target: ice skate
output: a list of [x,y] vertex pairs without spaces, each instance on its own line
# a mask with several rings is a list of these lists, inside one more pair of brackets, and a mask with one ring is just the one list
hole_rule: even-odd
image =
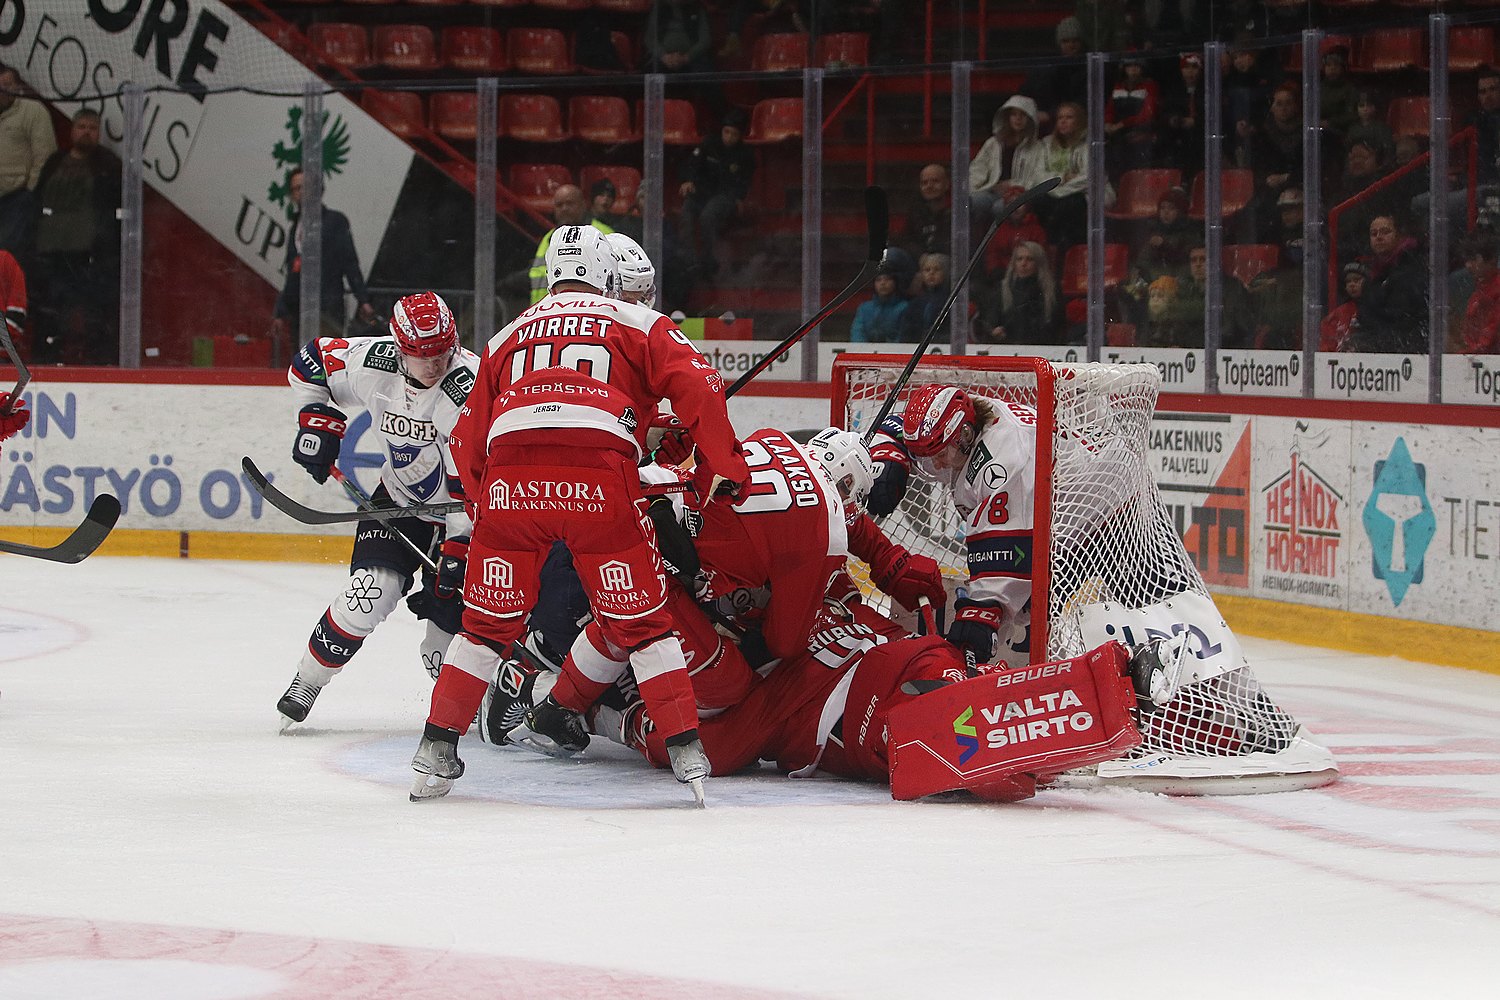
[[668,744],[667,751],[674,775],[677,781],[690,785],[696,804],[699,808],[705,807],[704,780],[710,774],[711,766],[701,741],[694,737],[688,742],[678,745]]
[[464,764],[457,754],[457,734],[428,724],[411,765],[417,774],[409,796],[411,802],[417,802],[444,796],[451,790],[452,782],[464,773]]
[[511,734],[524,722],[526,713],[534,705],[534,689],[539,675],[538,671],[517,660],[508,660],[501,663],[497,670],[496,677],[487,690],[477,718],[478,731],[482,741],[499,746],[511,744]]
[[570,757],[582,751],[587,747],[590,738],[583,725],[582,717],[558,704],[550,695],[524,712],[524,735],[520,726],[512,734],[512,741],[551,756]]
[[1185,632],[1171,638],[1153,640],[1134,649],[1129,664],[1129,670],[1142,710],[1151,712],[1169,703],[1175,696],[1183,681],[1183,674],[1189,653],[1189,634]]
[[280,731],[285,732],[292,724],[304,722],[321,689],[321,685],[314,685],[305,680],[300,673],[295,677],[276,705],[279,715]]

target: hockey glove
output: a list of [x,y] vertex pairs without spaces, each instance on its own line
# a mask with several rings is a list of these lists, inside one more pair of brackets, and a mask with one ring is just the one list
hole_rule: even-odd
[[916,610],[919,598],[925,596],[938,609],[947,601],[941,571],[936,561],[929,557],[897,548],[899,555],[887,566],[881,567],[877,573],[872,566],[872,575],[877,586],[908,610]]
[[976,601],[966,598],[959,598],[955,603],[954,620],[946,635],[946,640],[958,648],[972,650],[978,663],[985,663],[992,659],[994,652],[995,636],[1004,616],[1004,607],[997,601]]
[[652,452],[655,461],[679,465],[685,465],[693,454],[694,446],[687,427],[674,414],[658,413],[653,415],[647,430],[646,443],[648,452]]
[[873,517],[883,517],[894,511],[904,497],[908,481],[911,458],[901,439],[902,417],[892,416],[883,421],[870,449],[871,457],[876,464],[876,478],[866,502],[866,509]]
[[445,540],[442,545],[434,582],[433,591],[436,597],[442,600],[450,600],[461,592],[463,584],[470,541],[468,536],[455,536]]
[[294,444],[292,457],[320,484],[326,482],[338,458],[342,439],[346,428],[346,415],[330,405],[315,403],[303,407],[299,414],[299,430]]
[[17,402],[14,412],[7,412],[11,399],[10,392],[0,392],[0,440],[4,440],[24,428],[30,420],[30,411],[26,409],[24,399]]

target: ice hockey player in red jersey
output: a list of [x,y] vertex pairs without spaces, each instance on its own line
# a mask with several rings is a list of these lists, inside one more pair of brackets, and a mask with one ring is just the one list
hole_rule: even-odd
[[[732,495],[750,476],[728,421],[722,378],[668,318],[641,305],[609,297],[616,279],[614,255],[593,226],[572,226],[554,232],[546,259],[550,294],[493,337],[454,436],[453,459],[478,512],[464,590],[464,632],[452,645],[433,693],[431,711],[412,767],[418,774],[411,793],[413,801],[444,795],[464,770],[456,748],[535,599],[539,567],[553,541],[566,542],[601,627],[618,648],[628,651],[640,688],[669,747],[675,776],[699,792],[708,767],[697,737],[697,713],[685,660],[666,605],[665,574],[636,471],[650,419],[664,398],[691,429],[704,459],[693,474],[698,500],[708,505],[718,483]],[[578,718],[594,696],[563,679],[527,715],[527,728],[565,753],[577,750],[588,741]]]
[[7,392],[0,392],[0,442],[17,433],[28,424],[30,417],[30,411],[26,408],[24,399],[17,401],[13,411],[11,407],[11,394]]
[[[336,464],[348,420],[345,412],[360,407],[370,412],[371,432],[386,458],[374,499],[404,506],[444,502],[462,494],[450,474],[449,435],[478,370],[478,357],[460,346],[453,314],[438,294],[425,292],[401,298],[393,307],[389,336],[351,339],[320,338],[305,345],[292,362],[287,377],[301,406],[292,456],[318,483],[326,482]],[[366,638],[397,606],[423,564],[415,549],[438,556],[437,571],[410,601],[413,611],[429,622],[421,651],[425,668],[434,675],[463,615],[459,595],[470,528],[468,516],[460,511],[443,518],[428,516],[359,522],[350,563],[350,580],[316,624],[291,684],[278,703],[283,728],[304,721],[321,690],[358,652]]]

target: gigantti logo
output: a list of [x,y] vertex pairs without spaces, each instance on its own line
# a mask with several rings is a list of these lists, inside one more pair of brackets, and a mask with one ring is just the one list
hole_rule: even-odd
[[1321,445],[1327,436],[1307,437],[1308,425],[1298,422],[1287,470],[1261,489],[1263,501],[1267,586],[1272,589],[1337,596],[1344,497],[1306,459],[1306,452]]
[[1387,459],[1374,463],[1373,488],[1363,511],[1363,524],[1372,546],[1372,575],[1384,582],[1395,607],[1401,604],[1410,586],[1422,582],[1426,551],[1436,531],[1436,518],[1426,493],[1425,466],[1414,462],[1403,438],[1398,436]]
[[953,729],[956,742],[960,749],[958,761],[960,765],[965,764],[977,751],[979,747],[976,727],[968,723],[975,713],[972,705],[965,708],[963,712],[953,721]]

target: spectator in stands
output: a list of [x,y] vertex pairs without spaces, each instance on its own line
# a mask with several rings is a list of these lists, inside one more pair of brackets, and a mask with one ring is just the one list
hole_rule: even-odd
[[1345,150],[1358,141],[1370,146],[1382,162],[1388,162],[1394,159],[1395,149],[1394,137],[1381,112],[1381,108],[1373,91],[1367,89],[1357,91],[1355,105],[1357,119],[1344,133],[1343,137]]
[[[1253,315],[1247,289],[1235,276],[1225,271],[1221,271],[1221,346],[1233,348],[1253,347]],[[1178,310],[1184,320],[1192,322],[1195,330],[1203,330],[1208,276],[1208,253],[1202,242],[1189,246],[1187,275],[1178,286]]]
[[1181,169],[1187,178],[1202,170],[1204,159],[1204,98],[1202,57],[1195,53],[1186,53],[1179,58],[1179,78],[1163,96],[1159,145],[1162,164]]
[[1011,255],[1009,266],[995,296],[981,310],[975,339],[981,343],[1052,344],[1060,342],[1062,314],[1058,299],[1058,291],[1044,247],[1028,240],[1017,245]]
[[56,139],[49,113],[38,100],[23,96],[24,87],[17,71],[9,66],[0,66],[0,248],[11,252],[23,266],[28,266],[35,221],[37,213],[35,191],[43,165],[57,148]]
[[[1018,179],[1020,186],[1029,188],[1051,177],[1059,177],[1062,182],[1036,203],[1036,211],[1048,235],[1048,242],[1057,248],[1060,256],[1065,254],[1067,248],[1087,240],[1088,151],[1086,113],[1082,106],[1068,101],[1058,107],[1053,132],[1041,141],[1041,155],[1033,160],[1027,159],[1032,171]],[[1106,185],[1106,206],[1113,203],[1113,189]]]
[[992,132],[970,164],[969,173],[970,208],[980,234],[987,229],[995,205],[1010,198],[1023,189],[1017,182],[1017,178],[1026,175],[1029,170],[1027,158],[1039,155],[1040,145],[1037,138],[1036,103],[1030,98],[1019,94],[1009,97],[992,118]]
[[1268,116],[1256,127],[1241,121],[1237,127],[1242,142],[1239,153],[1239,165],[1254,171],[1256,190],[1249,207],[1253,217],[1257,238],[1263,238],[1274,230],[1278,195],[1288,186],[1300,184],[1303,172],[1303,140],[1299,93],[1293,84],[1283,84],[1274,91]]
[[1360,299],[1350,350],[1367,353],[1426,353],[1428,349],[1428,271],[1424,255],[1419,250],[1416,239],[1406,234],[1394,214],[1381,214],[1369,223],[1369,254],[1363,259],[1370,272]]
[[1356,320],[1359,303],[1368,273],[1366,265],[1359,261],[1352,261],[1344,265],[1342,272],[1342,291],[1346,297],[1344,301],[1328,312],[1321,324],[1318,350],[1322,352],[1347,351],[1352,338],[1352,330]]
[[1161,275],[1149,284],[1145,321],[1137,325],[1136,341],[1138,345],[1150,347],[1203,347],[1202,318],[1187,314],[1179,297],[1179,280],[1172,275]]
[[1385,176],[1386,172],[1373,147],[1363,141],[1356,141],[1350,145],[1345,155],[1341,182],[1333,188],[1329,209],[1351,202],[1340,213],[1337,251],[1339,261],[1352,260],[1362,251],[1371,220],[1377,215],[1396,211],[1398,198],[1389,188],[1367,193],[1367,189]]
[[1115,52],[1127,48],[1131,41],[1128,21],[1123,0],[1077,0],[1074,15],[1078,20],[1081,38],[1086,49],[1090,51]]
[[69,150],[53,153],[42,168],[36,191],[41,213],[36,225],[36,262],[33,272],[33,313],[36,339],[34,356],[39,363],[110,364],[118,363],[118,295],[120,283],[120,226],[117,213],[121,203],[121,168],[118,160],[100,146],[100,115],[86,107],[73,115]]
[[[321,243],[320,294],[321,336],[342,337],[346,335],[345,285],[357,302],[357,318],[364,323],[370,322],[375,315],[360,266],[349,220],[345,214],[331,209],[325,203],[321,207]],[[273,367],[283,364],[297,346],[289,337],[289,331],[297,322],[300,311],[303,244],[301,210],[304,183],[302,169],[296,168],[289,176],[289,206],[293,212],[284,265],[285,281],[274,305],[271,329]]]
[[911,300],[902,317],[901,342],[919,343],[935,321],[951,292],[951,259],[947,254],[925,253],[919,260],[917,283],[920,290]]
[[1497,257],[1500,247],[1493,232],[1475,231],[1464,239],[1458,248],[1466,269],[1473,278],[1475,286],[1464,312],[1460,350],[1467,354],[1500,354],[1500,270],[1497,266]]
[[607,177],[595,181],[590,187],[589,196],[589,215],[593,218],[598,218],[608,222],[608,218],[613,212],[613,206],[617,196],[617,190],[613,182]]
[[[1023,242],[1046,243],[1046,234],[1029,205],[1014,212],[1000,225],[986,250],[982,266],[977,271],[994,284],[1008,270],[1013,250]],[[985,231],[990,223],[986,222]]]
[[1158,203],[1156,216],[1148,222],[1143,241],[1136,249],[1133,262],[1136,268],[1148,281],[1165,274],[1178,275],[1186,267],[1189,247],[1201,239],[1201,227],[1187,219],[1188,194],[1180,188],[1172,188],[1163,194]]
[[642,38],[644,70],[650,73],[711,72],[713,68],[710,15],[699,0],[656,0],[647,16]]
[[906,289],[910,283],[913,269],[911,258],[898,248],[888,248],[877,271],[873,284],[874,297],[858,306],[851,329],[850,338],[851,343],[884,343],[901,341],[904,328],[903,317],[909,305]]
[[[1251,279],[1247,290],[1254,319],[1254,340],[1249,346],[1259,350],[1294,350],[1302,347],[1303,309],[1303,277],[1301,268],[1282,266],[1260,272]],[[1226,306],[1226,325],[1228,319]]]
[[1148,167],[1152,162],[1156,132],[1156,119],[1159,108],[1159,89],[1157,83],[1146,75],[1146,60],[1138,54],[1127,54],[1123,59],[1119,75],[1106,98],[1104,131],[1106,135],[1108,164],[1111,177],[1117,177],[1126,170]]
[[[929,163],[922,168],[918,176],[918,188],[920,200],[907,212],[905,230],[906,249],[916,260],[927,254],[948,254],[951,250],[952,239],[951,216],[951,184],[947,168],[941,164]],[[914,284],[911,292],[919,295],[920,288]]]
[[1031,98],[1039,109],[1036,118],[1039,129],[1051,123],[1051,115],[1049,110],[1069,101],[1086,107],[1088,101],[1087,66],[1082,58],[1084,51],[1081,26],[1077,17],[1070,16],[1060,21],[1055,30],[1055,39],[1060,58],[1047,60],[1027,72],[1019,92]]
[[1233,135],[1242,143],[1246,141],[1256,125],[1260,124],[1273,91],[1268,76],[1261,67],[1258,52],[1250,45],[1247,37],[1238,37],[1230,49],[1229,64],[1223,75],[1221,92],[1223,97],[1226,124],[1233,123]]
[[1301,267],[1304,257],[1305,221],[1305,201],[1301,187],[1288,187],[1281,192],[1277,202],[1279,218],[1275,242],[1280,249],[1279,258],[1284,267]]
[[1476,177],[1477,184],[1482,188],[1500,186],[1500,68],[1486,67],[1479,71],[1476,82],[1477,107],[1465,124],[1476,129],[1477,160]]
[[1336,46],[1323,53],[1320,90],[1320,121],[1323,127],[1332,129],[1341,141],[1347,134],[1349,129],[1361,120],[1358,109],[1360,91],[1347,75],[1347,50],[1341,46]]
[[744,215],[755,164],[754,153],[742,142],[748,121],[744,111],[732,108],[725,116],[718,133],[708,135],[694,152],[688,167],[688,179],[681,184],[680,193],[684,200],[681,230],[684,249],[691,253],[696,247],[703,277],[712,277],[717,271],[716,245],[723,230]]
[[553,217],[557,226],[543,235],[536,250],[528,275],[530,290],[529,303],[534,304],[542,300],[548,293],[548,284],[545,259],[553,234],[560,228],[589,224],[606,234],[614,231],[605,221],[591,214],[593,204],[585,198],[581,189],[575,185],[565,184],[557,187],[553,194]]

